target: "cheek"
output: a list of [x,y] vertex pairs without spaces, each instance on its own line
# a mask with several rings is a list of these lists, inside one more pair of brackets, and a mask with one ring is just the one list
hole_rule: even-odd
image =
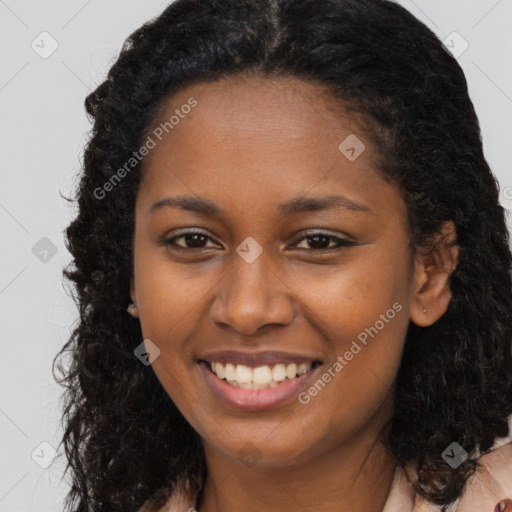
[[[333,446],[341,439],[346,439],[353,435],[378,413],[380,418],[387,418],[392,410],[392,396],[390,392],[399,366],[409,320],[402,302],[392,300],[392,294],[388,293],[377,299],[374,294],[367,295],[369,300],[357,304],[356,296],[348,303],[331,304],[332,309],[329,319],[329,329],[331,358],[322,368],[320,374],[298,397],[301,406],[299,411],[291,417],[297,429],[304,432],[311,432],[311,443],[319,442],[326,450]],[[319,440],[317,435],[314,431],[320,431]]]
[[143,337],[152,341],[160,351],[159,355],[152,363],[153,370],[167,393],[180,409],[187,409],[191,393],[194,394],[194,388],[191,381],[191,370],[195,369],[196,364],[188,342],[191,334],[197,330],[199,318],[206,312],[202,311],[206,295],[213,285],[211,272],[207,272],[171,262],[163,250],[150,247],[148,243],[141,242],[136,248],[135,261],[136,291]]
[[208,293],[215,281],[213,273],[202,267],[193,265],[181,264],[171,261],[164,248],[151,247],[149,242],[141,241],[136,250],[135,265],[136,286],[137,298],[140,304],[139,311],[142,330],[145,337],[157,340],[162,344],[166,345],[174,340],[180,340],[192,330],[191,326],[197,323],[197,317]]
[[401,333],[408,320],[394,321],[396,311],[392,307],[396,301],[404,312],[408,308],[408,276],[405,270],[408,264],[406,248],[388,252],[386,248],[370,247],[354,253],[350,260],[335,268],[329,269],[324,268],[309,275],[307,279],[299,279],[289,274],[288,279],[294,292],[307,307],[304,311],[311,311],[311,323],[316,323],[324,330],[327,337],[333,341],[333,347],[337,352],[344,351],[347,340],[355,339],[359,334],[375,324],[391,307],[390,315],[394,318],[392,322],[385,322],[387,332],[396,334],[393,329]]
[[[323,417],[348,429],[354,428],[378,407],[386,396],[398,370],[409,321],[408,314],[408,282],[407,277],[408,253],[406,247],[394,252],[392,261],[385,251],[372,253],[371,257],[362,258],[320,279],[313,279],[298,289],[298,293],[310,312],[310,323],[315,323],[329,342],[330,360],[323,370],[319,381],[303,395],[302,402],[318,418]],[[324,407],[329,402],[333,407]]]

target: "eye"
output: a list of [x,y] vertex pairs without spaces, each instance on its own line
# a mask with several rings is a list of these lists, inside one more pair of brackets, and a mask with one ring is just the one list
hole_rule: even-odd
[[[313,232],[293,243],[290,247],[294,249],[303,250],[307,252],[316,252],[329,251],[357,245],[356,242],[323,232]],[[200,231],[189,230],[173,237],[162,241],[163,246],[172,246],[179,250],[198,250],[210,247],[218,247],[216,244],[206,245],[209,239],[211,242],[211,237]],[[181,243],[177,242],[181,239]]]
[[[202,232],[198,231],[194,231],[190,231],[184,232],[181,234],[173,237],[169,239],[163,240],[162,244],[166,246],[174,246],[179,249],[202,249],[208,247],[204,244],[209,240],[212,240],[209,236]],[[183,239],[183,243],[178,243],[176,242],[181,239]]]
[[[357,245],[356,243],[348,239],[341,238],[324,232],[318,232],[314,233],[311,233],[295,242],[291,247],[301,250],[306,250],[307,252],[318,251],[328,251],[345,247],[349,247]],[[310,247],[299,247],[304,241]],[[334,242],[334,247],[330,244]]]

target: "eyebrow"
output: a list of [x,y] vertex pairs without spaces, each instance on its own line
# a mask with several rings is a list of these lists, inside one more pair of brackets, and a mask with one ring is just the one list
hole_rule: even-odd
[[[292,199],[282,203],[278,206],[279,212],[285,217],[294,215],[305,212],[320,211],[336,207],[340,207],[357,212],[370,212],[370,207],[353,201],[341,195],[331,195],[326,197],[316,198],[308,198],[300,197]],[[215,215],[219,216],[225,214],[224,210],[211,201],[201,198],[189,196],[166,197],[157,201],[152,205],[148,213],[148,216],[153,214],[165,208],[171,207],[207,215]]]

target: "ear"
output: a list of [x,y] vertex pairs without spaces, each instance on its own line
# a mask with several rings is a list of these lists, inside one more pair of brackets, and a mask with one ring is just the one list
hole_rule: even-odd
[[433,237],[432,244],[427,247],[416,247],[410,311],[410,318],[413,323],[421,327],[432,325],[445,313],[448,308],[452,295],[449,285],[449,277],[455,269],[458,263],[459,253],[455,226],[452,221],[447,221],[442,226],[440,231]]

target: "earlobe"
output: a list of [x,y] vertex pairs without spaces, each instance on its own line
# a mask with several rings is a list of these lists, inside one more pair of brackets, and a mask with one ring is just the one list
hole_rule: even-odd
[[136,298],[134,280],[132,276],[130,279],[130,297],[132,301],[132,303],[128,305],[127,310],[127,311],[132,317],[137,318],[139,317],[138,308],[137,309]]
[[132,302],[134,303],[138,302],[136,301],[135,286],[134,277],[132,276],[130,276],[130,287],[129,285],[130,293],[130,297]]
[[417,248],[412,290],[413,296],[411,297],[410,318],[413,323],[421,327],[425,327],[433,324],[447,311],[452,295],[449,285],[449,278],[457,266],[459,254],[459,248],[457,244],[455,227],[452,221],[444,223],[441,230],[434,238],[428,249],[422,248]]

